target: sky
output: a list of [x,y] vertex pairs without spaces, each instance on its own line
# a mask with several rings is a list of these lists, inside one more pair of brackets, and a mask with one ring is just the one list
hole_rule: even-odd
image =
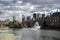
[[[52,11],[53,12],[55,12],[57,9],[60,9],[60,0],[0,0],[0,20],[3,20],[8,19],[12,20],[12,16],[16,16],[16,19],[19,21],[23,20],[21,19],[22,17],[21,18],[22,14],[26,16],[29,16],[27,15],[31,16],[33,14],[31,13],[37,12],[38,14],[38,12],[42,13],[43,12],[44,14],[44,11],[46,15],[47,14]],[[59,11],[60,11],[60,10],[59,10]]]

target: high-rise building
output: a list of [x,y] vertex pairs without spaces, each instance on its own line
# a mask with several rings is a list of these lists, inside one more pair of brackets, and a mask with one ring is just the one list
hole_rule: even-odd
[[45,17],[45,14],[42,14],[42,17]]
[[25,16],[23,14],[22,16],[22,22],[26,21],[25,20]]
[[27,16],[27,21],[30,21],[31,20],[31,16]]
[[34,13],[33,16],[34,19],[36,19],[36,13]]
[[40,19],[40,14],[38,12],[36,15],[37,20],[39,17]]
[[14,17],[13,15],[13,21],[17,20],[16,19],[15,15]]

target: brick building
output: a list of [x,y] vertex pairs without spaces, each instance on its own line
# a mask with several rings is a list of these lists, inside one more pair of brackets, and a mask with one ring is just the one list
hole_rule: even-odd
[[56,12],[46,18],[46,24],[50,26],[60,27],[60,12]]

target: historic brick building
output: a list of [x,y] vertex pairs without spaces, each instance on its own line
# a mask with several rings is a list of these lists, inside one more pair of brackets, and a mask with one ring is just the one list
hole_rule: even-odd
[[56,12],[46,18],[46,23],[49,27],[50,26],[60,27],[60,12]]

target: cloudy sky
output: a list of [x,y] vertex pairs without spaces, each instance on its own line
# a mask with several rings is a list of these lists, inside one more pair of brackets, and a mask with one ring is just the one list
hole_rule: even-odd
[[10,18],[8,19],[12,19],[12,16],[16,16],[17,20],[21,20],[22,17],[20,16],[23,14],[27,16],[28,15],[30,15],[35,12],[46,12],[46,14],[52,10],[53,11],[57,11],[55,10],[60,9],[60,0],[0,0],[0,20],[4,20]]

